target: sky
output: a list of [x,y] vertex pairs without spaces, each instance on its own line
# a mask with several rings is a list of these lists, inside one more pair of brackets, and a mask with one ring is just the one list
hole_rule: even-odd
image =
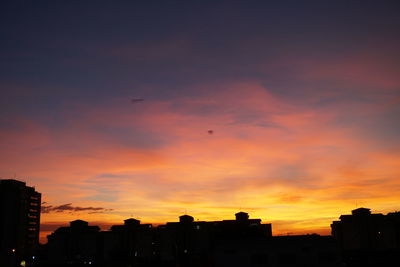
[[130,217],[139,218],[142,222],[158,224],[178,220],[178,216],[187,213],[199,220],[233,219],[235,213],[241,210],[272,225],[273,235],[314,233],[330,234],[330,222],[358,207],[368,207],[374,212],[388,213],[400,209],[400,1],[306,1],[34,1],[0,2],[0,178],[22,180],[42,193],[42,243],[51,231],[76,219],[84,219],[105,229]]

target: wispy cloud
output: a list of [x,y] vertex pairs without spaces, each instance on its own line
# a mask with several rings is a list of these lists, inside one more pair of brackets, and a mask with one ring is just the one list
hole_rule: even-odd
[[41,211],[42,213],[65,212],[75,213],[80,212],[86,212],[90,214],[96,213],[100,213],[114,210],[112,209],[108,209],[101,207],[88,207],[72,206],[72,203],[66,203],[68,204],[64,204],[56,206],[49,205],[41,207]]
[[[356,201],[369,201],[380,208],[392,207],[395,197],[390,198],[388,193],[398,187],[398,171],[396,167],[400,159],[397,151],[381,144],[388,140],[372,139],[366,132],[367,127],[359,118],[364,116],[384,119],[382,109],[370,109],[379,106],[379,99],[352,102],[350,97],[345,103],[337,100],[325,105],[309,106],[278,94],[261,84],[249,81],[241,83],[219,83],[197,86],[202,93],[195,97],[184,96],[169,100],[153,100],[143,102],[143,107],[132,106],[128,100],[116,98],[101,106],[76,105],[77,110],[65,113],[65,121],[53,128],[41,123],[23,120],[14,122],[18,127],[12,127],[2,133],[2,144],[9,152],[0,163],[3,169],[17,168],[39,182],[38,190],[44,192],[45,202],[63,202],[68,204],[44,207],[43,220],[74,220],[74,212],[89,220],[83,213],[96,212],[96,220],[119,221],[133,214],[152,222],[161,222],[174,219],[178,216],[177,211],[191,210],[206,219],[217,217],[205,207],[221,207],[212,211],[224,217],[231,216],[233,211],[222,207],[244,207],[254,210],[254,216],[278,219],[296,210],[303,210],[302,217],[309,218],[316,212],[324,216],[338,213],[337,203],[350,210]],[[145,132],[151,145],[139,144],[144,136]],[[105,217],[100,212],[114,211]],[[212,136],[207,133],[210,128],[215,132]],[[357,124],[350,118],[357,118]],[[265,123],[274,127],[264,127]],[[71,202],[80,204],[75,206]]]

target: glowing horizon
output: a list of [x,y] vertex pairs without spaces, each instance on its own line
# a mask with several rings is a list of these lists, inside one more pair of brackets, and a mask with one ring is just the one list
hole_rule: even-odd
[[[265,223],[272,223],[273,234],[298,233],[330,233],[329,224],[341,215],[361,206],[383,213],[400,210],[400,122],[400,59],[398,34],[400,26],[398,5],[371,3],[361,10],[356,3],[316,3],[312,6],[260,3],[255,5],[222,2],[216,6],[124,4],[72,4],[50,3],[44,8],[35,4],[20,6],[1,16],[10,25],[2,30],[8,42],[0,43],[1,68],[0,87],[2,91],[0,121],[0,177],[24,180],[42,194],[46,213],[42,214],[42,237],[57,225],[64,225],[77,218],[102,225],[118,224],[130,217],[140,218],[143,222],[160,223],[177,220],[178,216],[186,212],[197,219],[207,221],[229,219],[239,210],[248,212],[251,218],[260,218]],[[74,9],[74,20],[70,15]]]

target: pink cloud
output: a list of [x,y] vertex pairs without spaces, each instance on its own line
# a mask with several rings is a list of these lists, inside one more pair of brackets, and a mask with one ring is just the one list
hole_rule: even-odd
[[[279,221],[294,215],[304,219],[304,224],[288,223],[297,229],[322,229],[322,223],[316,219],[316,215],[329,218],[351,210],[355,197],[384,209],[391,207],[396,199],[394,191],[399,186],[397,169],[399,158],[398,152],[371,148],[371,141],[363,135],[363,129],[354,125],[347,127],[338,127],[336,120],[342,116],[344,111],[333,106],[316,107],[301,105],[273,94],[267,89],[255,83],[238,84],[213,84],[214,91],[205,91],[196,98],[183,97],[170,101],[147,100],[137,105],[130,104],[129,100],[115,99],[100,107],[76,104],[73,110],[66,112],[63,119],[56,128],[33,122],[18,122],[18,127],[1,133],[2,147],[6,148],[0,163],[2,174],[10,175],[14,172],[30,178],[47,200],[54,204],[73,203],[81,207],[101,207],[114,210],[108,214],[93,214],[89,217],[101,221],[120,221],[134,212],[152,223],[175,219],[178,211],[188,208],[199,214],[200,219],[209,219],[214,217],[207,207],[215,207],[212,211],[221,215],[222,219],[232,214],[232,207],[244,206],[254,210],[254,215]],[[359,114],[372,113],[367,104],[360,104]],[[53,221],[61,219],[53,214],[45,214],[42,220]],[[215,132],[212,136],[207,133],[210,128]],[[336,203],[342,203],[339,210]]]

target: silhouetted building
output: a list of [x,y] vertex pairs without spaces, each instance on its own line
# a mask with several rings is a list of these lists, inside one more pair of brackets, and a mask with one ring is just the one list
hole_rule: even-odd
[[398,261],[398,255],[400,255],[400,212],[390,213],[386,215],[380,214],[372,214],[368,208],[359,208],[352,211],[352,215],[340,215],[340,221],[335,221],[331,224],[332,236],[337,239],[342,250],[344,260],[348,266],[387,266],[394,261]]
[[239,212],[235,214],[236,220],[226,220],[214,222],[216,229],[216,236],[219,238],[241,238],[258,236],[259,237],[272,237],[272,229],[271,224],[262,224],[260,219],[249,219],[248,213],[243,212]]
[[148,262],[153,260],[155,256],[154,249],[155,244],[152,226],[151,224],[141,224],[140,220],[131,218],[124,221],[124,225],[115,225],[111,227],[110,231],[104,231],[100,233],[102,246],[101,247],[100,256],[99,260],[113,266],[126,266],[130,265],[135,266],[141,264],[145,266]]
[[29,187],[23,182],[10,179],[5,180],[0,180],[0,257],[1,266],[10,266],[16,262],[24,260],[31,260],[34,255],[34,251],[38,245],[40,224],[41,194],[35,191],[35,187]]
[[267,239],[272,237],[271,224],[261,224],[261,219],[249,219],[249,214],[242,212],[238,212],[235,220],[211,221],[212,222],[199,221],[195,221],[193,217],[188,215],[183,215],[179,217],[179,222],[169,222],[165,225],[158,227],[159,237],[158,241],[160,258],[162,262],[175,262],[181,266],[212,266],[214,259],[214,254],[215,245],[222,240],[261,238]]
[[288,236],[279,236],[267,238],[254,237],[243,239],[239,239],[221,240],[216,243],[213,254],[214,262],[212,266],[216,267],[249,266],[260,266],[278,267],[285,266],[290,267],[294,266],[335,267],[342,267],[342,263],[339,249],[336,240],[329,236],[321,236],[313,234],[314,235]]
[[400,249],[400,212],[391,212],[393,213],[388,213],[386,216],[386,221],[387,223],[384,231],[387,236],[391,236],[392,243],[393,245],[396,249]]
[[97,256],[100,247],[98,234],[101,229],[97,226],[89,226],[87,221],[80,220],[71,221],[69,227],[61,227],[47,237],[48,239],[47,247],[48,251],[48,262],[54,264],[59,263],[82,264],[93,264]]
[[168,222],[166,225],[158,227],[158,235],[159,253],[161,262],[175,262],[181,266],[190,266],[189,262],[194,266],[208,266],[209,258],[209,252],[212,246],[213,228],[213,222],[195,221],[193,217],[185,214],[179,217],[179,222]]
[[261,224],[261,219],[249,219],[248,213],[238,212],[235,220],[213,221],[209,222],[201,221],[195,221],[193,217],[188,215],[179,216],[179,222],[171,222],[155,227],[150,224],[142,224],[139,220],[131,218],[124,221],[124,225],[113,225],[109,231],[99,231],[98,226],[88,226],[87,222],[78,220],[70,223],[70,227],[60,227],[55,232],[48,236],[48,261],[43,263],[52,266],[59,264],[90,264],[100,266],[186,266],[194,267],[199,266],[213,266],[216,245],[225,240],[267,240],[272,236],[270,224]]
[[332,234],[339,242],[342,248],[346,250],[373,249],[378,250],[393,249],[400,248],[400,241],[399,237],[400,233],[400,213],[390,213],[386,216],[382,214],[372,214],[368,208],[360,208],[353,210],[351,215],[340,215],[340,221],[335,221],[331,224]]

